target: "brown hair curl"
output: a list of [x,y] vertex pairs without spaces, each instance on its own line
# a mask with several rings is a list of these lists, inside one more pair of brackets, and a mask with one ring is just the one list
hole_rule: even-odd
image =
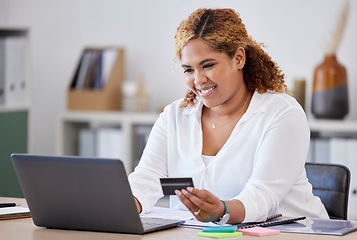
[[[207,42],[214,51],[226,53],[229,57],[233,58],[238,47],[245,48],[246,58],[245,66],[243,68],[243,77],[248,89],[252,91],[257,90],[260,94],[269,91],[284,93],[290,93],[284,81],[285,76],[274,61],[271,58],[262,48],[262,44],[259,44],[249,36],[239,14],[232,9],[209,9],[201,8],[192,13],[188,18],[180,23],[175,36],[175,41],[176,57],[181,59],[181,49],[190,41],[199,38]],[[185,107],[189,104],[193,106],[196,96],[192,91],[188,91],[181,106]]]

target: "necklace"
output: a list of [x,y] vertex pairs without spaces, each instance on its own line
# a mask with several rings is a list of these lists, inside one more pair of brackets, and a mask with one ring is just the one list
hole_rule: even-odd
[[245,102],[242,108],[235,114],[234,115],[234,116],[227,121],[221,125],[219,126],[217,126],[210,121],[210,120],[208,116],[207,119],[211,125],[211,126],[213,129],[221,127],[225,125],[235,118],[237,115],[243,111],[243,108],[244,110],[248,101],[249,96],[249,92],[248,92]]

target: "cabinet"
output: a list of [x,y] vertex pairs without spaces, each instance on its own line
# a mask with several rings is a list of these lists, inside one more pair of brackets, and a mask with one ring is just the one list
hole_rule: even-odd
[[357,121],[320,120],[315,120],[313,121],[309,121],[311,132],[311,141],[309,155],[308,159],[313,162],[325,162],[342,164],[348,167],[351,173],[349,200],[348,218],[351,220],[357,220]]
[[29,109],[27,99],[29,81],[26,66],[28,55],[27,46],[28,30],[24,28],[13,27],[4,27],[0,26],[0,181],[1,185],[0,190],[0,196],[17,197],[24,197],[10,158],[11,153],[26,153],[28,146],[28,127]]
[[122,146],[123,151],[121,159],[124,163],[127,173],[129,173],[133,170],[135,163],[139,160],[136,159],[138,155],[136,147],[137,142],[135,140],[135,136],[136,130],[143,126],[152,127],[160,114],[154,113],[119,112],[78,111],[68,111],[59,118],[57,146],[57,155],[78,155],[78,151],[79,133],[81,129],[90,128],[111,127],[120,129],[123,137]]
[[24,197],[20,186],[13,166],[10,157],[11,153],[25,153],[27,152],[28,120],[28,114],[27,110],[22,110],[4,111],[0,110],[0,186],[0,196],[17,197]]

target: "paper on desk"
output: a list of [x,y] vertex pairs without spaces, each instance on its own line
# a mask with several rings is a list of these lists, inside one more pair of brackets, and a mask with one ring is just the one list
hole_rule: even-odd
[[184,220],[185,222],[182,226],[193,228],[199,228],[201,229],[207,227],[217,226],[217,225],[211,222],[201,222],[195,219],[191,212],[187,211],[188,210],[175,209],[171,208],[157,207],[155,206],[150,213],[145,214],[140,216],[146,218],[160,218],[169,219]]
[[0,208],[0,215],[3,214],[12,214],[19,213],[30,212],[29,208],[21,207],[3,207],[5,208]]
[[193,217],[192,213],[186,210],[175,209],[171,208],[157,207],[156,206],[150,211],[152,212],[142,215],[141,216],[145,218],[158,218],[184,220],[188,220],[193,218]]
[[[197,228],[202,229],[208,227],[217,227],[218,225],[216,224],[215,224],[211,222],[201,222],[195,219],[190,219],[192,220],[186,220],[184,224],[183,225],[183,226],[193,228]],[[226,225],[220,225],[218,226],[232,226],[228,224],[224,224]]]
[[17,218],[25,217],[29,217],[31,216],[29,208],[21,207],[6,207],[4,208],[0,208],[0,220],[10,219]]

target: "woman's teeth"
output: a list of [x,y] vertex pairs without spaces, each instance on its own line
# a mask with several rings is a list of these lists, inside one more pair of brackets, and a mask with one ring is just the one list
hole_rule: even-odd
[[204,94],[205,94],[211,91],[217,87],[215,86],[213,86],[207,89],[199,89],[199,92],[203,93]]

